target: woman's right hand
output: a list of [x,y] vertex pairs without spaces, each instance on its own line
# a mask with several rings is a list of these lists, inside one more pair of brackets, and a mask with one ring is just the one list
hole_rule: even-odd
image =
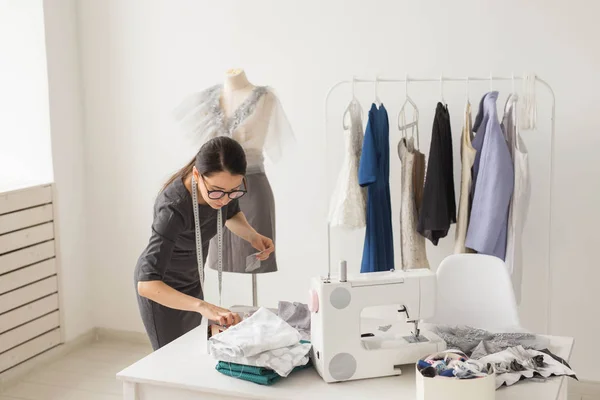
[[236,313],[234,313],[226,309],[204,301],[199,312],[206,318],[217,323],[225,328],[231,326],[238,324],[241,320],[240,316]]

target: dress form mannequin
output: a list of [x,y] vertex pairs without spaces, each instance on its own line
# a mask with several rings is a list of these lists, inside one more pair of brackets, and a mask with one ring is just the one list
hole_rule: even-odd
[[252,93],[256,86],[251,83],[247,78],[245,71],[242,69],[231,69],[226,72],[223,87],[223,91],[221,95],[221,106],[223,109],[226,116],[230,117],[234,112]]
[[[276,163],[280,158],[283,145],[294,141],[293,133],[280,102],[272,89],[267,86],[258,86],[251,83],[242,69],[233,69],[226,71],[223,83],[208,88],[185,99],[176,111],[176,117],[187,132],[195,141],[194,147],[199,147],[209,139],[218,136],[228,136],[240,143],[246,152],[247,168],[246,177],[249,190],[248,194],[239,200],[240,207],[250,224],[260,233],[274,240],[276,249],[267,260],[261,262],[258,269],[246,259],[257,251],[249,244],[227,230],[223,231],[222,248],[223,272],[252,274],[253,290],[253,305],[257,307],[256,274],[277,272],[277,250],[275,216],[275,201],[268,178],[265,173],[264,162],[266,158],[272,163]],[[213,238],[207,259],[207,266],[212,269],[217,269],[217,247]]]

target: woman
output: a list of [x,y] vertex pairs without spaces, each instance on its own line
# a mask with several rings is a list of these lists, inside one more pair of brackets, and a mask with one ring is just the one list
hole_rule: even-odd
[[[204,264],[208,252],[209,242],[217,233],[218,212],[222,213],[224,224],[231,232],[247,241],[260,252],[256,257],[265,261],[275,249],[272,240],[257,233],[248,223],[238,204],[238,199],[246,193],[244,178],[246,171],[246,156],[240,144],[228,137],[217,137],[204,144],[194,159],[172,176],[159,195],[155,204],[152,234],[147,247],[139,258],[135,271],[139,307],[144,325],[154,350],[165,345],[199,325],[203,316],[224,326],[234,325],[239,322],[239,316],[225,309],[203,301],[204,297],[200,280],[199,263]],[[198,207],[199,233],[196,229],[193,198],[197,198]],[[201,251],[197,252],[196,231],[201,241]]]

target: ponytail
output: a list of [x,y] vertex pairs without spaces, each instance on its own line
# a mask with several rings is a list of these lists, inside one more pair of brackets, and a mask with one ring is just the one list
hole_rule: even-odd
[[168,186],[176,180],[179,179],[186,177],[192,172],[196,161],[196,157],[193,158],[193,159],[189,161],[186,165],[170,177],[167,182],[162,186],[161,192],[165,190]]

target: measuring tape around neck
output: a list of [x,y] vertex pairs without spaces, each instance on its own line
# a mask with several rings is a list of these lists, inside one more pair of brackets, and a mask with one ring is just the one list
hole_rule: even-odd
[[[197,189],[197,182],[192,174],[192,192],[193,208],[195,228],[195,237],[197,256],[198,269],[199,269],[200,282],[203,296],[205,296],[204,285],[204,268],[203,255],[202,240],[199,213],[199,209]],[[218,280],[219,302],[219,306],[221,306],[222,296],[222,232],[223,228],[222,219],[222,209],[219,208],[217,218],[218,263]]]

